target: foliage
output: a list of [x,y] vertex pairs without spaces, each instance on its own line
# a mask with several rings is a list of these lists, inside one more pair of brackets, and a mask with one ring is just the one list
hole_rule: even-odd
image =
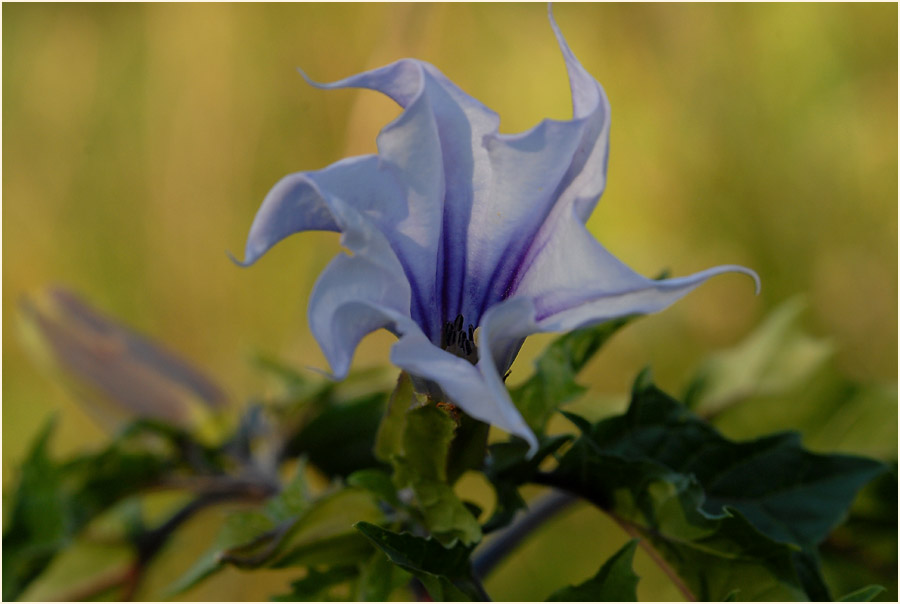
[[639,540],[633,539],[606,561],[595,576],[581,584],[560,589],[549,597],[547,601],[572,601],[589,602],[612,601],[637,601],[637,595],[636,590],[639,578],[632,569],[632,562]]
[[[486,441],[487,428],[451,407],[415,393],[410,378],[402,374],[392,393],[384,392],[375,374],[356,375],[339,385],[313,379],[267,359],[260,363],[283,383],[280,395],[248,405],[241,418],[215,438],[140,417],[99,451],[57,461],[50,453],[52,424],[48,424],[22,466],[4,533],[4,599],[20,599],[67,547],[105,522],[123,526],[117,537],[133,552],[130,572],[111,582],[104,567],[59,596],[95,597],[116,588],[114,597],[131,598],[143,573],[189,518],[211,506],[224,506],[216,541],[161,596],[182,595],[226,569],[295,569],[296,578],[274,599],[286,601],[337,599],[382,600],[426,594],[434,600],[485,600],[483,558],[510,554],[540,513],[522,494],[523,487],[539,485],[567,491],[595,505],[632,537],[591,576],[548,595],[551,601],[635,601],[639,580],[631,565],[638,547],[644,548],[683,595],[706,600],[823,600],[844,592],[844,601],[865,601],[881,596],[880,575],[860,580],[836,575],[828,569],[849,564],[846,552],[861,551],[863,543],[896,528],[896,475],[883,463],[856,456],[808,451],[797,433],[779,433],[738,440],[724,436],[714,425],[652,383],[648,370],[637,377],[626,412],[592,422],[563,411],[575,430],[550,435],[546,423],[559,406],[584,393],[575,376],[625,320],[573,332],[554,341],[536,364],[534,375],[511,393],[540,439],[539,451],[529,457],[527,444],[519,439]],[[729,394],[717,371],[730,375],[765,342],[777,341],[778,316],[740,350],[703,365],[687,394],[695,409],[723,418],[744,403]],[[496,493],[496,503],[487,515],[458,495],[458,478],[469,470],[482,474]],[[162,489],[181,493],[183,504],[152,523],[135,503]],[[754,372],[757,380],[789,390],[788,382],[807,382],[815,372],[797,370],[771,379]],[[809,346],[791,345],[808,357]]]

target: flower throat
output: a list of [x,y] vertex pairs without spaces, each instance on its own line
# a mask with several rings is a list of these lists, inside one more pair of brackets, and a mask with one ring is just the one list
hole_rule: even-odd
[[464,329],[464,318],[462,314],[459,314],[454,321],[448,321],[444,323],[441,335],[441,348],[449,352],[474,364],[478,363],[478,350],[476,340],[475,327],[470,323],[466,329]]

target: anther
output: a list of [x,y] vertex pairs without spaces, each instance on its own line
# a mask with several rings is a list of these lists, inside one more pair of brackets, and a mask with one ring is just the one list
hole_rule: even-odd
[[459,314],[453,321],[448,321],[444,323],[441,333],[441,347],[451,353],[467,360],[474,364],[478,362],[478,350],[475,340],[476,327],[471,323],[466,326],[463,315]]

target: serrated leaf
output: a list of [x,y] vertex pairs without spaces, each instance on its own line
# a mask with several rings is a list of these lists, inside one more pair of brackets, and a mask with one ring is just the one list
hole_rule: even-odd
[[534,373],[527,381],[516,387],[510,389],[510,394],[516,406],[529,426],[538,434],[542,433],[548,419],[558,407],[581,394],[585,389],[575,381],[576,375],[611,336],[635,317],[626,317],[591,327],[570,332],[560,337],[551,343],[535,363]]
[[480,524],[457,496],[447,481],[447,466],[450,446],[454,436],[456,424],[448,414],[432,405],[412,409],[406,413],[406,425],[403,435],[403,457],[395,460],[395,467],[403,473],[412,488],[429,530],[438,538],[447,543],[457,539],[468,545],[478,542],[481,537]]
[[397,384],[389,399],[386,413],[379,426],[376,439],[375,450],[376,457],[389,464],[395,456],[403,454],[403,435],[406,424],[406,413],[416,401],[412,382],[407,372],[401,372]]
[[471,576],[469,559],[472,549],[458,543],[448,549],[434,539],[417,537],[407,533],[396,533],[366,522],[360,522],[355,527],[365,536],[395,564],[419,578],[435,601],[457,601],[482,600],[482,594]]
[[565,455],[553,475],[554,483],[584,495],[619,518],[639,528],[670,561],[699,599],[720,600],[737,588],[740,600],[805,598],[804,588],[817,578],[813,572],[801,583],[795,561],[801,545],[815,545],[840,519],[858,487],[881,471],[881,464],[859,458],[814,455],[803,450],[794,436],[779,435],[745,443],[729,442],[684,407],[654,387],[645,373],[636,382],[631,405],[624,415],[603,420],[590,427]]
[[355,578],[360,572],[356,566],[339,566],[330,568],[324,571],[319,571],[314,568],[310,568],[307,575],[301,579],[291,583],[291,592],[273,597],[272,601],[296,602],[301,601],[321,601],[323,592],[334,586],[348,581]]
[[882,593],[886,590],[884,587],[877,585],[870,585],[845,595],[838,601],[845,602],[871,602]]
[[632,569],[633,558],[639,540],[633,539],[619,550],[603,564],[598,572],[590,579],[576,586],[570,586],[554,592],[546,601],[574,601],[581,602],[622,601],[637,602],[637,585],[640,578]]
[[591,441],[599,444],[605,452],[633,459],[651,459],[671,470],[696,477],[707,495],[702,509],[712,514],[719,514],[726,505],[740,510],[757,528],[774,539],[804,546],[818,544],[842,518],[859,488],[884,471],[886,466],[873,460],[845,455],[819,455],[804,451],[797,433],[784,433],[740,443],[727,440],[679,403],[654,386],[648,386],[636,391],[627,414],[600,422],[592,428]]

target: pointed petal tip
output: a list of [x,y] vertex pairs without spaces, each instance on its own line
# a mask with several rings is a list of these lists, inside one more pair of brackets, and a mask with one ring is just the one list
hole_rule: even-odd
[[307,74],[303,69],[299,67],[295,67],[296,70],[307,83],[315,87],[320,87],[323,85],[310,78]]
[[562,34],[555,19],[553,11],[553,5],[552,1],[547,3],[548,18],[550,22],[551,27],[557,38],[563,38]]
[[236,265],[242,268],[247,268],[253,264],[256,259],[252,258],[251,259],[242,261],[237,259],[237,258],[230,250],[226,250],[226,254],[231,261]]
[[731,268],[733,271],[741,273],[748,276],[753,279],[755,287],[755,295],[759,295],[761,288],[761,280],[757,273],[753,270],[742,266],[735,266]]
[[755,295],[759,295],[761,288],[761,279],[755,271],[746,267],[738,265],[722,265],[697,274],[707,274],[706,278],[730,272],[743,274],[749,277],[754,281],[755,291]]
[[340,87],[338,82],[320,82],[313,79],[300,67],[295,67],[296,70],[306,82],[308,84],[314,87],[319,89],[326,90],[335,88]]

